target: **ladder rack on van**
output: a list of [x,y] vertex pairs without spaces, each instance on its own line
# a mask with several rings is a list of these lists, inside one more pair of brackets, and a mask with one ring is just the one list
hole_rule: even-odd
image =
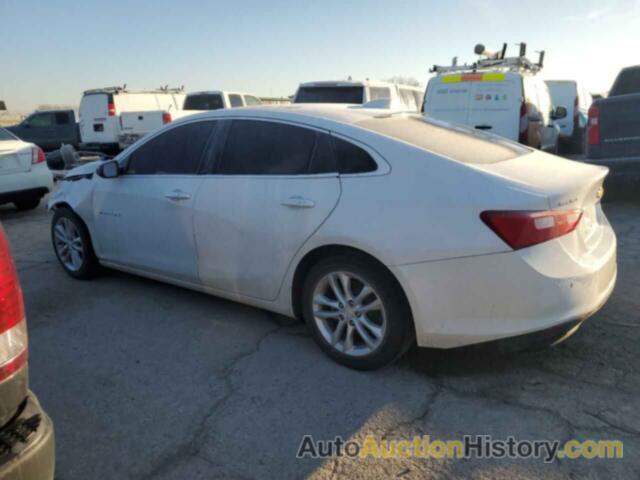
[[433,65],[429,72],[439,74],[459,72],[470,72],[474,73],[478,71],[489,70],[493,71],[497,70],[514,71],[526,70],[535,73],[539,72],[543,66],[545,51],[539,51],[539,62],[535,63],[526,58],[526,44],[521,42],[519,55],[514,57],[505,57],[507,44],[505,43],[501,52],[495,53],[484,53],[484,46],[478,44],[475,49],[475,53],[485,55],[489,58],[480,59],[472,64],[457,65],[457,57],[453,58],[452,65],[448,66]]

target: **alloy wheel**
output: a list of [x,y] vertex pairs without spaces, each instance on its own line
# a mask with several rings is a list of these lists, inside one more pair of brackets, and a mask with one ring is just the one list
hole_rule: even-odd
[[84,251],[82,238],[79,230],[75,224],[67,218],[61,217],[56,223],[54,229],[54,242],[56,250],[61,261],[66,268],[71,271],[77,271],[81,269],[84,261]]

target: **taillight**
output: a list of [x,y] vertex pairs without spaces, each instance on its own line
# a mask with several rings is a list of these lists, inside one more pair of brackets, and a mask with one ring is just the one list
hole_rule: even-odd
[[115,104],[113,102],[109,102],[108,105],[108,116],[115,116],[116,114]]
[[162,117],[163,121],[163,124],[167,124],[171,122],[172,121],[172,117],[170,113],[166,112],[164,112]]
[[22,294],[18,278],[10,252],[4,229],[0,226],[0,382],[6,379],[26,364],[28,351],[28,341]]
[[490,228],[506,243],[515,250],[538,244],[572,232],[577,226],[582,216],[582,209],[564,211],[483,211],[480,216],[483,222]]
[[528,121],[527,112],[528,114],[526,102],[523,100],[521,104],[520,111],[519,137],[519,142],[522,144],[528,144]]
[[589,145],[596,145],[600,144],[600,133],[599,129],[600,125],[599,116],[600,114],[598,106],[590,106],[588,113],[587,138]]
[[36,164],[44,162],[46,160],[45,155],[42,149],[38,147],[34,147],[32,150],[32,164]]

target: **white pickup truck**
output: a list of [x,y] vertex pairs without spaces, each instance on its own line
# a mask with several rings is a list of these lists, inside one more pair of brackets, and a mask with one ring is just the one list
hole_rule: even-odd
[[256,95],[240,92],[218,91],[202,91],[188,94],[185,98],[182,110],[165,109],[161,110],[127,112],[120,115],[120,125],[119,145],[122,150],[147,134],[174,120],[205,111],[226,108],[260,105],[262,103]]

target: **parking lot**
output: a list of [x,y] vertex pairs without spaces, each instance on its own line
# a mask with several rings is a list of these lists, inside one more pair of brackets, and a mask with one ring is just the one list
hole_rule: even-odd
[[[640,204],[614,203],[604,207],[619,237],[619,280],[611,301],[567,342],[553,349],[500,356],[481,349],[444,352],[414,349],[401,363],[379,371],[364,373],[349,370],[330,361],[310,339],[303,325],[267,312],[160,283],[110,271],[91,282],[73,281],[58,265],[49,242],[49,214],[42,206],[30,213],[18,213],[9,206],[1,207],[0,218],[9,236],[23,288],[29,324],[31,386],[56,424],[57,479],[108,479],[289,478],[310,475],[317,478],[424,477],[526,478],[633,477],[640,469],[640,414],[636,405],[639,393],[640,310]],[[454,460],[408,459],[359,461],[345,457],[328,460],[295,459],[302,436],[309,433],[318,439],[362,439],[370,432],[380,438],[406,438],[424,434],[440,439],[455,439],[466,433],[525,439],[621,439],[626,453],[623,460],[561,460],[548,465],[540,461]]]

